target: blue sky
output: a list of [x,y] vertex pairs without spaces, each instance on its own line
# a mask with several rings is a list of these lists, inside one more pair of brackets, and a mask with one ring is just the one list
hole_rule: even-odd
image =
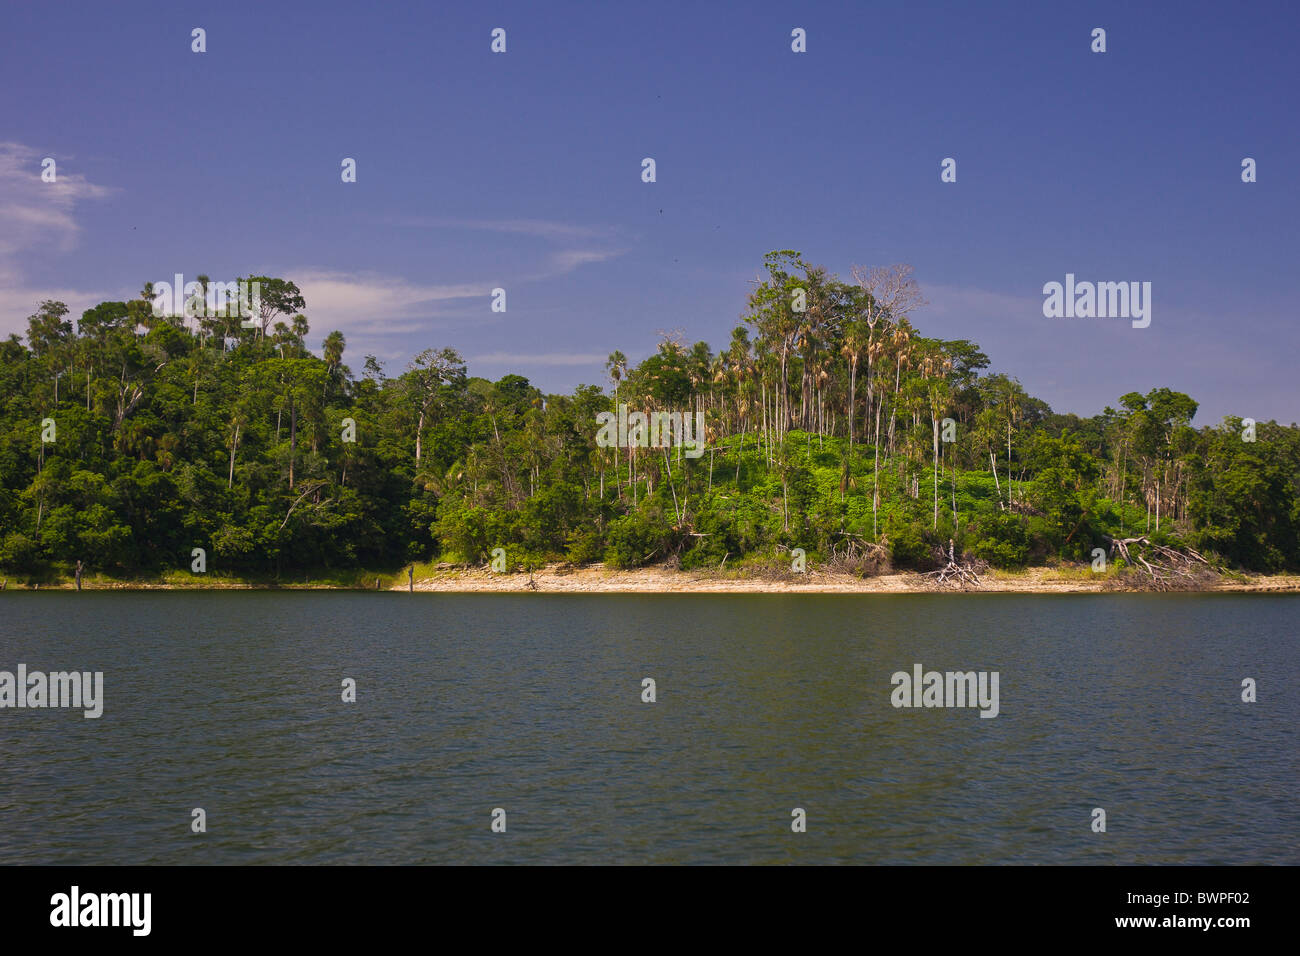
[[[994,362],[1058,410],[1091,415],[1129,391],[1171,386],[1201,401],[1201,425],[1231,414],[1296,422],[1300,397],[1293,370],[1300,347],[1293,292],[1297,258],[1296,5],[1282,3],[657,3],[168,3],[10,5],[0,48],[0,333],[20,332],[42,297],[63,299],[75,312],[174,275],[268,273],[296,280],[306,295],[314,345],[332,328],[343,329],[353,370],[372,352],[395,374],[422,348],[452,345],[487,378],[517,371],[549,391],[604,381],[603,358],[616,347],[640,360],[667,330],[724,346],[767,250],[793,247],[847,279],[852,265],[913,264],[929,305],[913,316],[923,334],[978,341]],[[1083,280],[1152,282],[1152,325],[1136,330],[1124,319],[1045,319],[1042,286],[1069,273]],[[58,162],[59,184],[40,183],[40,160]],[[492,28],[507,29],[507,53],[489,52]],[[1258,161],[1258,183],[1241,183],[1242,157]],[[490,289],[507,289],[507,312],[490,312]],[[807,54],[790,52],[792,28],[807,30]],[[1092,28],[1107,29],[1107,53],[1090,52]],[[342,158],[357,159],[357,183],[340,182]],[[940,182],[942,158],[957,159],[957,183]],[[207,30],[207,53],[190,52],[193,27]],[[656,158],[657,183],[640,181],[644,156]]]

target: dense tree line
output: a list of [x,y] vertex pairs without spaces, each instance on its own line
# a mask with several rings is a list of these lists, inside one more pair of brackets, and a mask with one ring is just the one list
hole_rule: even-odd
[[[150,286],[133,302],[102,302],[73,322],[64,304],[46,300],[29,320],[28,335],[0,342],[0,570],[33,579],[64,572],[79,560],[99,572],[126,576],[190,568],[192,548],[204,548],[211,569],[249,576],[300,574],[306,569],[394,568],[417,559],[482,563],[499,546],[516,567],[553,559],[632,566],[665,559],[700,568],[801,547],[815,560],[852,541],[882,543],[898,567],[924,567],[951,538],[959,551],[1007,568],[1062,559],[1084,560],[1108,538],[1136,534],[1199,549],[1227,566],[1270,572],[1300,567],[1300,429],[1230,418],[1217,427],[1193,427],[1196,401],[1165,388],[1129,393],[1094,418],[1055,413],[1006,374],[989,374],[987,358],[973,341],[928,339],[911,322],[922,296],[908,266],[856,270],[846,283],[788,250],[769,254],[738,326],[723,350],[666,337],[654,354],[633,366],[620,351],[610,355],[605,385],[581,385],[570,395],[544,395],[518,374],[493,382],[471,376],[456,351],[427,349],[393,378],[369,355],[358,378],[344,362],[344,336],[332,331],[317,356],[307,348],[307,304],[292,281],[262,276],[261,313],[251,322],[205,314],[206,293],[179,315],[155,316]],[[642,412],[673,411],[702,415],[707,449],[697,458],[678,447],[599,447],[595,417],[622,404]]]

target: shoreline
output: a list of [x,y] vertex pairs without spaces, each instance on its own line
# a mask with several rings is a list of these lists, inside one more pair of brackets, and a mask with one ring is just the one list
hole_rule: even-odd
[[[1110,575],[1091,579],[1079,570],[1044,567],[1017,572],[995,572],[984,575],[979,586],[940,585],[918,573],[893,573],[866,578],[814,570],[798,576],[791,573],[762,575],[728,574],[706,571],[681,571],[659,566],[620,571],[595,564],[578,568],[555,563],[531,574],[521,571],[498,574],[481,568],[439,568],[417,574],[412,590],[419,592],[466,593],[642,593],[909,594],[960,593],[1077,594],[1154,593],[1300,593],[1300,575],[1245,575],[1218,578],[1203,585],[1167,591],[1127,586]],[[85,591],[198,590],[273,590],[408,591],[407,574],[358,574],[357,580],[378,579],[380,587],[306,579],[303,583],[222,579],[190,584],[169,580],[84,580]],[[9,582],[8,591],[77,590],[72,580],[34,586]]]
[[[531,576],[537,589],[530,589],[528,573],[499,574],[478,570],[444,572],[415,581],[413,590],[455,593],[512,592],[537,593],[754,593],[799,594],[1068,593],[1172,593],[1120,586],[1112,579],[1090,580],[1049,568],[1038,568],[1016,573],[984,576],[980,587],[943,586],[917,573],[894,573],[865,578],[814,570],[802,575],[783,577],[727,577],[708,572],[686,572],[654,567],[623,571],[594,567],[566,570],[551,565]],[[1186,589],[1177,593],[1249,592],[1258,593],[1300,593],[1300,575],[1260,576],[1239,581],[1223,579],[1210,586]],[[388,589],[399,591],[408,590],[406,581]]]

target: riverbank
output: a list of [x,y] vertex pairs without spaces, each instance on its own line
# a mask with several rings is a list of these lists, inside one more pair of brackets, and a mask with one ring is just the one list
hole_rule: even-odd
[[[815,571],[785,576],[728,576],[712,572],[685,572],[659,567],[622,571],[596,566],[573,569],[555,565],[534,573],[496,574],[480,570],[446,570],[413,582],[415,591],[474,592],[518,592],[735,593],[928,593],[962,591],[961,587],[940,585],[918,573],[894,573],[865,578]],[[1035,568],[1017,572],[994,572],[983,575],[980,586],[965,587],[966,592],[1033,593],[1107,593],[1143,590],[1125,586],[1114,578],[1101,575],[1090,577],[1076,569]],[[1244,575],[1234,579],[1222,578],[1196,591],[1300,592],[1300,575]],[[403,582],[392,589],[405,591],[408,582]]]
[[[812,569],[807,574],[743,571],[680,571],[662,565],[622,571],[597,564],[580,567],[554,563],[535,572],[494,573],[486,569],[436,565],[418,565],[412,585],[406,574],[359,572],[328,578],[305,577],[302,581],[247,580],[212,576],[170,576],[160,579],[120,580],[97,577],[83,579],[84,590],[221,590],[244,589],[309,590],[373,590],[463,593],[486,592],[586,593],[924,593],[948,592],[1029,593],[1098,593],[1139,592],[1147,589],[1130,586],[1111,574],[1092,574],[1086,566],[1040,567],[1013,572],[991,571],[984,574],[976,587],[943,586],[918,573],[894,573],[864,578]],[[1300,575],[1240,575],[1218,577],[1187,591],[1204,592],[1300,593]],[[35,585],[8,580],[7,590],[76,590],[73,580],[59,580]]]

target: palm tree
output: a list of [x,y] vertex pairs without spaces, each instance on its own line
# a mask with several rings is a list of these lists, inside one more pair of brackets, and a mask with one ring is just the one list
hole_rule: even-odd
[[619,350],[615,350],[607,357],[606,368],[609,374],[611,382],[615,390],[616,406],[618,402],[618,392],[621,381],[626,376],[627,368],[627,357]]
[[[628,364],[627,357],[621,351],[616,349],[608,356],[606,367],[615,391],[615,404],[614,411],[617,419],[620,411],[619,389],[622,380],[626,377]],[[619,500],[622,500],[622,486],[616,470],[615,475],[616,490]],[[632,450],[629,446],[627,450],[628,456],[629,480],[631,483],[632,467]]]
[[[867,343],[869,330],[859,321],[851,321],[846,325],[841,354],[849,361],[849,392],[847,410],[848,447],[851,453],[855,437],[856,383],[859,360]],[[870,401],[868,407],[868,418],[870,414]]]
[[195,277],[200,286],[200,291],[185,303],[184,313],[186,317],[193,317],[195,321],[195,333],[201,336],[203,328],[202,321],[207,312],[207,296],[210,277],[204,273]]
[[[893,454],[895,421],[902,367],[910,361],[910,345],[912,334],[911,326],[906,319],[901,319],[893,328],[886,338],[879,343],[882,354],[887,344],[896,354],[896,381],[890,416],[889,431],[890,454]],[[878,540],[878,528],[877,519],[880,499],[879,490],[881,414],[884,403],[883,394],[876,404],[872,508],[873,522],[873,539]],[[870,374],[867,381],[871,381]]]
[[305,350],[305,340],[310,330],[309,322],[306,316],[302,314],[296,314],[293,318],[291,327],[294,349],[297,356],[301,357]]
[[323,355],[327,368],[326,389],[331,379],[340,371],[346,344],[342,331],[335,330],[328,334],[323,342]]
[[140,299],[136,302],[130,303],[128,308],[133,308],[136,320],[135,324],[144,325],[146,329],[150,329],[154,326],[153,301],[156,295],[153,281],[144,283],[140,293]]
[[947,376],[953,366],[951,358],[943,354],[942,347],[936,344],[926,343],[926,353],[920,364],[919,371],[927,386],[927,395],[932,424],[934,503],[933,527],[937,530],[938,501],[937,491],[938,483],[939,425],[941,411],[946,409],[950,391]]

